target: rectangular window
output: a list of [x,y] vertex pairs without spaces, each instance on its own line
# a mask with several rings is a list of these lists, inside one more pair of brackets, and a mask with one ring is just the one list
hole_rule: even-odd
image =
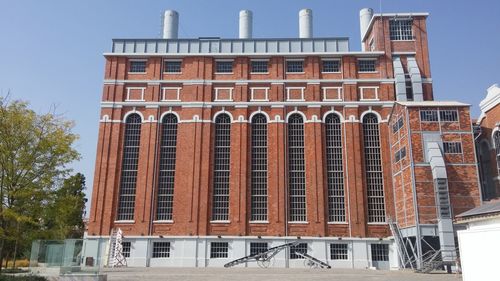
[[170,242],[153,242],[153,247],[152,258],[169,258],[170,256]]
[[440,113],[440,121],[443,122],[457,122],[458,120],[458,112],[455,110],[441,110]]
[[299,252],[297,253],[307,254],[307,247],[308,249],[307,243],[301,243],[297,245],[290,247],[290,259],[304,259],[304,258],[296,253]]
[[286,61],[286,72],[289,73],[300,73],[304,72],[304,62],[300,60],[301,61],[293,60],[290,60]]
[[216,61],[216,73],[232,73],[233,71],[233,62],[231,61]]
[[268,250],[268,243],[264,242],[251,242],[250,245],[250,255],[255,255],[264,252]]
[[268,73],[268,61],[266,60],[262,60],[264,61],[251,61],[251,73]]
[[123,257],[128,258],[130,257],[131,247],[131,242],[122,242],[122,253]]
[[348,246],[347,244],[333,243],[331,244],[330,245],[330,258],[333,260],[347,260],[348,258]]
[[210,258],[214,259],[219,258],[227,258],[228,256],[228,242],[211,242],[210,247]]
[[251,123],[251,182],[251,221],[267,221],[267,175],[268,177],[267,168],[267,118],[262,114],[257,114],[252,118]]
[[462,152],[462,146],[461,142],[443,142],[443,147],[444,153],[449,154],[461,154]]
[[371,253],[372,261],[389,261],[389,249],[388,244],[371,244]]
[[299,221],[300,222],[307,221],[306,208],[306,186],[305,165],[304,150],[305,152],[304,141],[304,123],[302,116],[296,113],[290,116],[287,124],[288,130],[288,172],[289,205],[289,221],[295,222]]
[[340,60],[323,60],[322,63],[322,72],[325,73],[335,73],[340,72]]
[[371,60],[365,59],[359,59],[358,62],[358,72],[376,72],[376,60],[369,59]]
[[181,73],[181,68],[182,62],[180,61],[165,61],[164,64],[164,72],[167,73]]
[[129,70],[130,73],[145,73],[146,71],[146,61],[144,60],[133,60],[135,61],[130,61]]
[[398,162],[406,157],[406,149],[404,146],[403,148],[396,152],[395,157],[395,163],[397,163]]
[[438,120],[438,115],[436,110],[421,110],[420,113],[420,118],[422,122],[437,122]]
[[413,40],[413,35],[412,30],[413,20],[411,19],[392,19],[394,20],[390,20],[389,24],[390,30],[390,40]]
[[404,122],[403,124],[403,119],[404,118],[400,117],[397,122],[394,123],[392,127],[393,133],[395,133],[400,130],[403,126]]

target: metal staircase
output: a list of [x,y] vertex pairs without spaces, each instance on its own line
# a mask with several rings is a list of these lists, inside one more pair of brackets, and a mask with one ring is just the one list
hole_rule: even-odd
[[306,253],[303,253],[296,251],[295,254],[304,258],[304,264],[306,267],[313,268],[326,268],[330,269],[332,267],[326,263],[311,256]]
[[449,261],[444,261],[443,258],[443,252],[442,250],[438,250],[436,251],[431,251],[426,253],[423,258],[423,264],[421,269],[415,270],[415,272],[424,273],[429,273],[437,269],[441,269],[446,266],[451,266],[455,265],[455,262]]
[[411,257],[410,254],[407,249],[406,245],[405,240],[396,222],[391,219],[393,218],[388,217],[387,220],[390,227],[390,229],[394,238],[399,258],[400,256],[401,267],[403,268],[407,268],[408,266],[413,269],[415,268],[415,264],[417,259],[414,253]]

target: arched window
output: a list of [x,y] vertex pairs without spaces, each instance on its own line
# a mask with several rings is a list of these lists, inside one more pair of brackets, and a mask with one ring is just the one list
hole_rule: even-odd
[[159,166],[158,188],[157,201],[157,205],[156,220],[172,220],[173,206],[174,184],[175,175],[176,153],[177,127],[178,122],[177,117],[173,114],[168,114],[163,117],[161,128],[161,136],[160,145]]
[[328,222],[345,222],[345,216],[344,181],[342,147],[342,132],[340,119],[338,115],[332,113],[326,116],[325,123],[326,151],[327,186],[328,190]]
[[480,143],[479,163],[481,175],[481,180],[483,200],[487,200],[494,197],[494,184],[492,181],[493,179],[490,172],[491,168],[491,153],[487,140]]
[[231,143],[230,141],[231,119],[227,114],[221,114],[216,117],[215,122],[214,162],[213,189],[212,212],[212,220],[217,221],[227,221],[229,218],[229,188],[230,166],[230,147]]
[[500,175],[500,131],[496,131],[494,134],[494,138],[496,157],[497,166],[498,172],[499,177]]
[[251,221],[267,221],[267,118],[262,114],[256,114],[251,121]]
[[293,114],[289,117],[287,126],[288,130],[288,175],[289,197],[289,221],[307,221],[306,212],[306,197],[305,174],[304,145],[304,120],[300,114]]
[[375,222],[386,222],[385,214],[385,210],[383,182],[383,176],[381,160],[380,137],[378,119],[376,115],[372,113],[368,113],[363,118],[364,155],[365,161],[365,174],[367,194],[368,212],[368,222],[372,223]]
[[126,120],[124,138],[122,163],[118,205],[117,220],[134,220],[135,198],[139,154],[141,130],[141,117],[135,113],[128,116]]

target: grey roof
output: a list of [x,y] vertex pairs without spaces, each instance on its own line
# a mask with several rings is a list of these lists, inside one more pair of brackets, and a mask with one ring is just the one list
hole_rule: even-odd
[[459,218],[465,218],[475,216],[487,215],[495,213],[500,213],[500,200],[498,200],[498,201],[486,203],[480,206],[460,214],[455,217]]
[[291,54],[326,53],[344,53],[349,52],[349,42],[348,38],[340,37],[333,38],[319,38],[303,39],[297,38],[289,39],[285,38],[267,39],[231,39],[209,38],[187,39],[114,39],[111,53],[104,54],[107,55],[173,55],[235,55],[240,54],[244,55],[259,54],[282,54],[286,55]]

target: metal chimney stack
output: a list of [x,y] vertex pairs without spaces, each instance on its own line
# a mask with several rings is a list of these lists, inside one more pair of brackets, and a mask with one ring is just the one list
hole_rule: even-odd
[[172,10],[166,10],[164,14],[163,31],[163,38],[166,39],[177,39],[178,37],[178,31],[179,15],[176,11]]
[[313,33],[312,10],[310,9],[302,9],[299,13],[299,37],[302,38],[311,38],[313,37]]
[[367,30],[374,13],[373,9],[369,8],[365,8],[360,10],[360,23],[361,39],[362,41],[364,35]]
[[250,39],[252,38],[253,24],[253,15],[252,11],[248,10],[241,10],[239,14],[239,38],[242,39]]

